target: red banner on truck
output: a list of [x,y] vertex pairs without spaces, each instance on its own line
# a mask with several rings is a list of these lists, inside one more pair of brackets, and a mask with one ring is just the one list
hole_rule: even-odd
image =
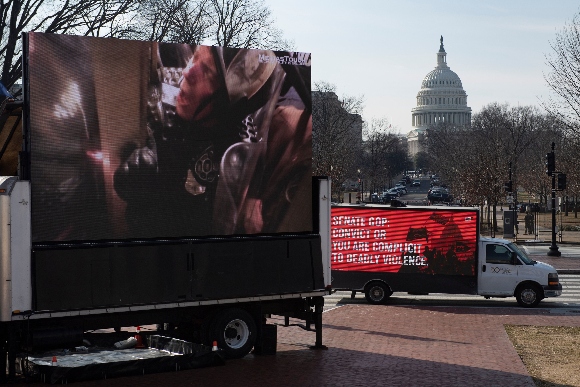
[[333,270],[346,271],[437,274],[474,276],[476,267],[477,233],[477,211],[469,209],[461,210],[456,209],[396,208],[372,206],[334,206],[331,213],[331,262]]

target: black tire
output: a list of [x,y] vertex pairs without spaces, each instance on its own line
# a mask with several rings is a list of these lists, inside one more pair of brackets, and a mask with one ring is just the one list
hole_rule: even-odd
[[530,283],[526,283],[519,286],[516,291],[516,297],[517,301],[520,306],[529,308],[537,306],[542,299],[543,295],[542,289],[538,285]]
[[240,358],[246,356],[251,350],[255,344],[257,333],[256,323],[252,317],[247,311],[237,308],[231,308],[218,313],[213,320],[210,329],[210,339],[217,342],[218,348],[223,350],[226,358],[231,359]]
[[365,289],[365,297],[367,301],[371,304],[384,304],[387,300],[392,294],[392,292],[386,284],[382,282],[371,282]]

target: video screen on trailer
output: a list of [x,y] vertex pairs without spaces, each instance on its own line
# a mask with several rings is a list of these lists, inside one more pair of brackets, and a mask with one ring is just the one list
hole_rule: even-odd
[[36,33],[28,33],[26,86],[29,109],[31,208],[33,242],[128,240],[209,236],[312,232],[312,128],[310,74],[311,57],[308,53],[214,47]]
[[435,274],[474,276],[476,271],[477,229],[477,211],[469,211],[413,209],[388,209],[339,206],[331,209],[331,264],[333,270],[349,271]]

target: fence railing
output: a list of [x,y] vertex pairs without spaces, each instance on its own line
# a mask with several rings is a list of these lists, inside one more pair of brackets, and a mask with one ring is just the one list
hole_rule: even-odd
[[[501,208],[496,212],[497,226],[494,231],[492,225],[492,219],[488,219],[486,210],[482,215],[480,229],[482,235],[494,237],[505,237],[509,239],[514,239],[518,241],[543,242],[552,242],[552,215],[551,211],[530,211],[529,215],[525,212],[518,212],[517,215],[515,237],[511,235],[504,236],[504,214]],[[580,214],[577,212],[564,212],[558,211],[556,214],[556,220],[555,229],[557,242],[570,243],[580,243]]]

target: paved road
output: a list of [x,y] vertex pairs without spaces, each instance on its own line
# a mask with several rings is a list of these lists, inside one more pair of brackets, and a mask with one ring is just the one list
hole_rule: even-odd
[[[408,294],[403,292],[395,292],[391,297],[388,304],[400,306],[406,305],[423,306],[458,306],[481,307],[495,307],[499,308],[514,307],[518,306],[514,297],[506,298],[493,298],[488,300],[481,296],[475,295],[460,295],[434,294],[417,296]],[[580,275],[565,275],[560,275],[560,280],[563,287],[563,293],[560,297],[544,299],[537,308],[548,309],[554,309],[554,313],[575,313],[580,317]],[[337,291],[331,295],[325,296],[325,311],[331,310],[342,305],[355,304],[367,304],[363,293],[356,293],[355,299],[351,299],[351,292],[347,291]]]
[[427,194],[429,187],[430,181],[426,178],[421,178],[421,187],[412,187],[409,183],[406,187],[408,193],[400,197],[400,200],[409,204],[416,205],[427,205]]

